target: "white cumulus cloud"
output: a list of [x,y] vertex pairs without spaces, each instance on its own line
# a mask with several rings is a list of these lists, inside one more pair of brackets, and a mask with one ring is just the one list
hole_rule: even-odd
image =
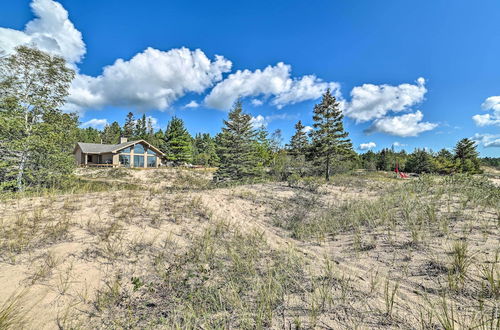
[[408,145],[401,143],[397,141],[396,141],[391,145],[394,147],[403,147]]
[[195,101],[193,100],[191,101],[184,106],[184,108],[195,108],[199,107],[199,104]]
[[77,76],[71,88],[67,106],[68,110],[76,110],[88,108],[101,108],[106,106],[131,107],[141,109],[154,109],[165,110],[175,101],[189,92],[201,93],[218,81],[222,80],[222,74],[230,70],[232,63],[221,56],[216,56],[213,62],[199,49],[193,51],[186,48],[173,49],[168,51],[162,51],[148,47],[144,52],[138,54],[128,61],[121,59],[116,60],[114,64],[104,68],[103,72],[100,76],[94,77],[83,75]]
[[289,104],[293,104],[307,100],[319,98],[328,88],[336,89],[340,86],[336,83],[328,83],[323,81],[312,75],[305,76],[298,78],[291,78],[291,66],[281,62],[274,66],[268,66],[263,70],[258,69],[254,71],[246,70],[239,70],[231,74],[225,79],[216,85],[205,99],[205,103],[210,107],[222,110],[228,110],[238,98],[263,96],[265,98],[271,98],[270,103],[278,108]]
[[384,84],[383,85],[365,84],[355,87],[351,91],[351,102],[344,102],[344,111],[345,115],[353,119],[357,122],[364,122],[383,117],[391,111],[396,112],[407,110],[412,106],[423,101],[427,91],[424,78],[418,78],[416,84],[411,84],[405,83],[397,86],[393,86]]
[[376,147],[376,143],[374,142],[369,142],[367,143],[361,143],[359,147],[360,150],[367,150],[372,149]]
[[36,18],[29,22],[23,31],[19,31],[6,28],[0,28],[0,49],[10,54],[16,46],[24,45],[35,46],[43,51],[63,57],[70,63],[78,63],[83,57],[86,52],[86,48],[82,38],[82,34],[74,27],[73,23],[69,20],[68,13],[60,3],[50,0],[32,0],[31,7]]
[[422,122],[423,116],[422,111],[417,111],[414,113],[409,113],[404,115],[391,117],[385,117],[375,120],[372,124],[365,132],[369,134],[375,132],[379,132],[402,137],[409,137],[416,136],[421,133],[436,128],[438,125],[434,123],[426,122]]
[[90,127],[101,129],[105,127],[105,126],[109,124],[107,120],[108,119],[101,119],[93,118],[95,119],[90,119],[90,120],[83,123],[81,125],[83,128]]
[[496,147],[500,147],[500,134],[482,134],[476,133],[471,139],[475,141],[482,144],[485,148]]
[[487,111],[491,111],[493,113],[481,114],[483,115],[478,114],[473,116],[473,120],[477,126],[481,126],[498,125],[500,126],[500,96],[493,96],[486,99],[484,103],[482,104],[482,108]]

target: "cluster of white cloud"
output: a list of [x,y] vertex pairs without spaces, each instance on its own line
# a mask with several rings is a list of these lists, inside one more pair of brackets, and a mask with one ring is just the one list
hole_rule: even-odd
[[379,132],[404,137],[413,137],[423,132],[431,130],[437,127],[437,124],[428,122],[421,122],[423,118],[423,115],[421,111],[417,111],[414,113],[409,113],[404,115],[391,117],[385,117],[375,120],[369,128],[364,131],[368,134],[375,132]]
[[422,102],[427,91],[424,78],[417,78],[417,85],[414,85],[405,83],[398,86],[382,85],[364,84],[353,88],[351,92],[351,101],[345,103],[345,114],[358,122],[364,122],[384,117],[390,112],[398,112],[407,110],[414,105]]
[[216,56],[212,62],[201,50],[190,50],[186,48],[174,49],[165,52],[148,47],[144,52],[138,54],[128,61],[119,59],[112,65],[104,68],[102,75],[95,77],[84,75],[78,75],[72,85],[67,105],[68,109],[75,110],[90,108],[102,108],[106,106],[129,107],[141,109],[155,109],[164,110],[170,107],[172,103],[189,92],[201,93],[218,81],[222,80],[222,74],[231,70],[232,63],[221,56]]
[[322,81],[313,75],[309,75],[298,78],[291,78],[291,66],[281,62],[274,66],[269,66],[262,70],[258,69],[254,71],[246,70],[239,70],[231,74],[225,79],[216,85],[205,98],[205,104],[211,107],[222,110],[228,110],[238,98],[253,97],[252,104],[258,106],[263,104],[263,100],[254,97],[261,97],[265,99],[271,98],[271,104],[275,105],[278,109],[286,105],[319,98],[328,88],[335,90],[339,88],[339,83],[328,83]]
[[485,148],[494,147],[500,147],[500,134],[481,134],[477,133],[471,138],[475,141],[482,144]]
[[366,143],[362,143],[359,145],[359,149],[362,150],[367,150],[372,149],[376,147],[376,143],[374,142],[370,142]]
[[80,62],[86,52],[86,48],[82,38],[81,32],[76,29],[68,17],[68,13],[60,3],[50,0],[33,0],[31,4],[33,12],[36,17],[26,25],[24,31],[20,31],[4,28],[0,28],[0,49],[8,53],[12,52],[14,48],[20,45],[33,45],[42,50],[63,57],[71,64]]
[[482,108],[487,111],[492,111],[492,113],[484,114],[483,115],[477,114],[472,117],[477,126],[483,126],[496,125],[500,126],[500,96],[493,96],[486,99],[484,103],[482,104]]
[[409,110],[413,106],[423,101],[427,90],[425,87],[425,78],[419,77],[414,85],[405,83],[397,86],[385,85],[364,84],[353,88],[351,92],[351,101],[342,103],[345,115],[359,123],[373,120],[372,125],[364,132],[369,133],[379,132],[404,137],[416,136],[423,132],[431,130],[438,126],[437,124],[428,122],[422,122],[423,116],[422,112],[418,111],[398,116],[387,116],[391,112],[396,113]]

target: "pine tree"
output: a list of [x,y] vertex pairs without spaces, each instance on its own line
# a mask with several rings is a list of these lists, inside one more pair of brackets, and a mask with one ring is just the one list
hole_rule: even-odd
[[214,176],[215,181],[238,180],[254,177],[259,175],[258,168],[258,158],[256,157],[255,142],[256,133],[252,126],[251,120],[251,116],[243,112],[241,101],[237,101],[234,105],[228,116],[228,120],[224,120],[224,126],[221,133],[216,137],[218,144],[218,152],[220,160],[220,165]]
[[166,148],[166,155],[167,159],[173,162],[178,165],[184,163],[190,163],[192,160],[192,139],[186,128],[184,127],[184,123],[181,118],[173,117],[169,123],[166,130],[164,139]]
[[145,114],[143,114],[143,116],[139,119],[137,121],[135,129],[134,136],[139,139],[146,139],[147,137],[147,122]]
[[331,93],[329,88],[323,96],[321,103],[315,105],[313,118],[314,122],[314,131],[311,132],[312,142],[311,156],[314,161],[321,163],[324,168],[325,179],[329,181],[333,161],[343,161],[353,157],[354,153],[350,139],[348,139],[348,133],[344,131],[343,122],[343,115],[340,109],[340,106],[336,99]]
[[193,141],[193,163],[198,165],[211,166],[216,166],[218,163],[218,157],[216,151],[216,147],[214,139],[207,133],[197,134]]
[[259,161],[257,165],[261,168],[269,165],[272,157],[272,151],[271,142],[269,138],[269,134],[264,126],[262,126],[256,130],[256,136],[255,142],[256,155]]
[[295,157],[302,155],[305,155],[309,147],[309,143],[307,135],[305,131],[304,132],[305,127],[299,119],[295,126],[295,134],[291,138],[290,142],[288,146],[288,150],[289,154]]
[[121,128],[118,122],[114,121],[111,125],[106,125],[102,133],[102,142],[108,144],[115,144],[119,143],[120,138],[121,134]]
[[134,114],[131,112],[129,112],[126,117],[125,123],[123,129],[123,136],[129,138],[129,139],[133,137],[135,129],[135,121]]
[[454,149],[455,153],[455,160],[458,171],[464,173],[469,173],[474,174],[482,172],[480,168],[480,161],[478,157],[477,146],[475,142],[467,138],[464,138],[458,142]]

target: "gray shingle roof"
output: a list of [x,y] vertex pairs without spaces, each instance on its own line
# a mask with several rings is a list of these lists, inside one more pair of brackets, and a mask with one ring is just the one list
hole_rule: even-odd
[[83,153],[109,153],[115,150],[123,148],[134,144],[139,141],[130,141],[125,143],[117,144],[102,144],[88,143],[84,143],[78,142],[77,144],[81,149]]
[[119,144],[104,144],[86,143],[78,142],[77,145],[81,149],[83,153],[90,153],[97,154],[110,153],[122,149],[140,142],[148,145],[151,149],[155,150],[159,154],[164,156],[163,152],[154,146],[143,140],[134,140],[136,141],[131,141]]

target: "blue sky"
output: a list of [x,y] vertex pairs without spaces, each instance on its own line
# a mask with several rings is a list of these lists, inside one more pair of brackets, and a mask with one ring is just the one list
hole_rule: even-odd
[[[138,116],[143,113],[156,119],[159,127],[164,128],[172,115],[181,116],[192,134],[199,132],[217,133],[227,115],[227,106],[237,97],[243,98],[245,110],[254,116],[256,124],[267,124],[269,130],[281,129],[286,143],[292,134],[295,122],[300,119],[306,125],[311,125],[312,108],[326,88],[331,87],[342,102],[346,116],[345,125],[356,148],[375,146],[374,151],[396,143],[410,151],[417,147],[436,149],[453,147],[459,138],[475,137],[482,156],[500,156],[500,2],[495,0],[471,1],[277,1],[197,1],[59,0],[9,0],[0,2],[0,48],[8,52],[17,44],[30,43],[65,57],[78,72],[66,109],[80,112],[82,123],[99,124],[116,120],[122,124],[127,111],[133,111]],[[196,107],[184,107],[190,103]]]

